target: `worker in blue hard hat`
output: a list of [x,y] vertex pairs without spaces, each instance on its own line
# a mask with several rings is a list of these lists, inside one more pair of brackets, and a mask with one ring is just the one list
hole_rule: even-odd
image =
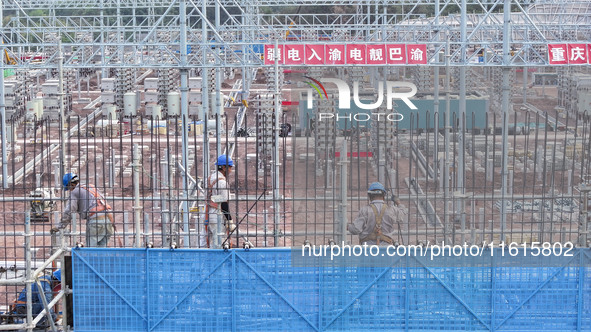
[[80,180],[76,173],[68,173],[63,176],[63,186],[65,191],[70,191],[70,195],[60,223],[51,230],[56,232],[65,228],[71,223],[72,217],[72,213],[79,213],[82,219],[86,219],[86,245],[89,247],[106,247],[110,238],[114,234],[114,230],[112,209],[103,196],[96,187],[90,184],[84,185],[80,184]]
[[52,275],[52,278],[58,282],[59,283],[61,283],[61,269],[58,269],[54,271]]
[[[38,278],[39,283],[35,282],[31,285],[31,290],[32,312],[34,319],[45,308],[44,306],[42,297],[44,297],[47,304],[50,303],[54,295],[54,290],[58,289],[61,284],[61,270],[57,269],[52,275],[44,275]],[[20,292],[17,298],[10,307],[10,313],[13,317],[13,322],[20,321],[24,321],[26,318],[26,309],[27,299],[26,286]],[[36,325],[37,328],[44,328],[49,326],[46,315]],[[50,315],[55,322],[56,316],[53,310],[50,310]]]
[[[206,188],[207,197],[206,198],[207,202],[204,219],[205,230],[200,237],[200,247],[220,248],[226,237],[224,235],[234,231],[236,227],[229,209],[229,191],[228,178],[235,164],[229,155],[223,154],[218,157],[216,163],[216,171],[211,174],[207,179]],[[218,217],[222,219],[218,223]]]
[[367,243],[368,245],[395,244],[396,232],[400,230],[400,223],[403,222],[402,210],[395,206],[390,206],[385,202],[386,192],[384,185],[379,182],[375,182],[370,184],[368,191],[369,204],[361,208],[357,217],[353,222],[349,223],[347,228],[352,235],[359,235],[359,244]]

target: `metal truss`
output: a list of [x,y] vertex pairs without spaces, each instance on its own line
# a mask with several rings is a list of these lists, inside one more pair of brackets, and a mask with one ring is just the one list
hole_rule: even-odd
[[[4,67],[51,68],[56,66],[58,34],[62,40],[65,68],[131,67],[142,68],[183,67],[262,67],[261,45],[274,43],[277,39],[280,43],[384,43],[426,43],[430,51],[429,65],[444,66],[443,49],[450,47],[450,66],[548,66],[547,43],[585,42],[591,34],[591,0],[556,1],[512,0],[508,41],[504,37],[503,0],[356,1],[216,0],[206,2],[195,0],[129,0],[125,1],[107,0],[96,1],[10,0],[2,4],[2,17],[11,17],[0,29],[4,43],[3,47],[16,63]],[[311,6],[320,7],[322,14],[299,13],[296,9]],[[186,63],[181,62],[180,46],[185,41],[189,47]],[[511,54],[506,60],[503,55],[503,41],[511,45]],[[186,22],[181,22],[179,12],[182,3],[186,10]],[[186,41],[181,40],[181,24],[186,23]],[[478,63],[475,58],[479,53],[484,55],[484,62]]]

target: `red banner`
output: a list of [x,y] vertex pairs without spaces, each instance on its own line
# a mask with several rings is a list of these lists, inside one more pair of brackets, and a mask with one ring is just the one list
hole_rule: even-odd
[[367,45],[366,52],[366,62],[367,64],[378,65],[383,65],[387,64],[386,54],[386,50],[385,45]]
[[390,64],[406,64],[406,45],[402,44],[388,44],[386,45],[387,57],[387,63]]
[[360,44],[347,44],[346,47],[347,55],[346,60],[347,64],[366,64],[366,45]]
[[407,63],[410,64],[427,64],[427,60],[426,56],[427,54],[426,49],[426,45],[424,44],[419,44],[417,45],[408,45],[406,46],[407,52]]
[[[293,44],[279,45],[277,51],[273,45],[265,45],[264,50],[264,64],[271,65],[275,63],[275,58],[277,58],[279,64],[292,65],[342,65],[347,64],[366,65],[404,65],[408,64],[417,65],[424,65],[428,63],[427,44],[359,44]],[[566,57],[566,46],[564,53]]]
[[569,44],[567,45],[568,53],[568,60],[569,64],[587,64],[588,62],[587,44]]
[[591,44],[579,43],[574,44],[548,44],[548,54],[549,64],[554,65],[579,64],[591,64]]
[[306,53],[306,59],[305,63],[308,65],[320,65],[325,63],[325,57],[324,45],[305,45]]
[[326,61],[322,64],[333,65],[338,65],[345,64],[345,45],[326,45],[325,49],[326,51]]
[[275,45],[265,45],[264,50],[264,54],[265,64],[274,64],[276,59],[277,59],[279,64],[283,64],[284,54],[283,49],[283,45],[278,45],[278,49],[275,49]]
[[284,63],[290,65],[288,64],[295,65],[300,64],[304,64],[305,55],[304,50],[304,45],[300,44],[295,44],[297,45],[285,45],[284,48],[285,55],[284,58]]

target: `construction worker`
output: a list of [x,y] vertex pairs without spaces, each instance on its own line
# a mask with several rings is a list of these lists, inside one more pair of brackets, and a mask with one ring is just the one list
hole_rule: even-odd
[[207,179],[206,199],[207,203],[205,210],[205,225],[208,238],[206,244],[202,239],[200,245],[203,247],[220,248],[229,233],[234,231],[236,227],[231,217],[229,206],[229,186],[227,180],[234,166],[233,160],[228,156],[224,154],[219,156],[216,161],[217,171],[213,172]]
[[72,219],[72,213],[79,213],[82,219],[86,219],[86,245],[89,247],[106,247],[109,240],[114,233],[113,218],[111,206],[107,204],[103,195],[92,185],[81,185],[78,176],[73,173],[66,173],[63,178],[63,182],[64,190],[71,191],[70,197],[63,213],[61,221],[53,231],[57,231],[62,230],[70,224]]
[[[39,278],[39,282],[41,286],[41,290],[36,282],[31,284],[32,313],[34,319],[44,308],[42,296],[44,296],[47,304],[49,304],[54,296],[53,291],[54,289],[58,289],[61,284],[61,270],[56,270],[51,276],[45,275]],[[26,319],[26,288],[23,288],[14,303],[10,307],[10,312],[13,317],[12,323]],[[46,315],[36,325],[37,328],[44,328],[49,326]],[[52,309],[50,313],[55,322],[56,316]]]
[[369,205],[361,208],[357,217],[352,223],[349,223],[347,228],[352,235],[359,235],[359,244],[367,243],[369,245],[383,245],[394,244],[395,235],[399,229],[399,223],[402,222],[402,210],[394,206],[390,206],[385,202],[386,190],[384,186],[380,182],[375,182],[369,185],[368,191]]

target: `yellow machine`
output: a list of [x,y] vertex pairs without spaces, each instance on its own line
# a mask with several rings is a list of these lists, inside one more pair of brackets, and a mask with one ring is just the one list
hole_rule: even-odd
[[56,202],[58,198],[57,194],[54,193],[52,189],[46,189],[38,188],[31,192],[30,191],[29,197],[35,198],[31,202],[31,222],[49,222],[51,217],[51,213],[55,210]]
[[[5,64],[12,65],[16,65],[16,60],[9,55],[7,50],[5,48],[4,50]],[[2,39],[2,44],[4,44],[4,42]]]

